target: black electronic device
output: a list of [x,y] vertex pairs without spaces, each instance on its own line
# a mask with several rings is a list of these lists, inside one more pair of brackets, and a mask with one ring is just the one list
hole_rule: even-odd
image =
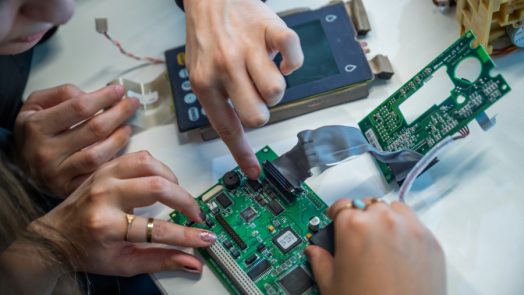
[[[323,7],[317,10],[308,10],[283,16],[283,19],[289,27],[296,31],[300,38],[305,58],[303,66],[292,74],[286,77],[287,88],[281,103],[271,109],[271,122],[279,121],[317,110],[368,96],[368,84],[374,77],[373,73],[360,43],[357,39],[357,33],[348,14],[345,3],[341,2]],[[209,122],[195,95],[191,90],[188,72],[185,66],[185,47],[180,47],[165,52],[166,59],[174,100],[179,130],[182,132],[197,128],[203,128],[203,137],[208,139],[214,136],[204,134],[209,128]],[[274,62],[279,63],[281,59],[278,55]]]

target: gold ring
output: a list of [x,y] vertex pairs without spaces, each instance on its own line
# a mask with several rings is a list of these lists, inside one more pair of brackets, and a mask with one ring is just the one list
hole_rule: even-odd
[[133,222],[134,222],[136,216],[132,214],[126,214],[127,226],[127,227],[124,239],[125,241],[129,241],[129,232]]
[[146,235],[146,239],[147,243],[152,243],[152,235],[154,224],[154,219],[152,218],[148,218],[147,225]]
[[332,220],[335,221],[338,215],[343,211],[347,209],[353,209],[355,208],[352,203],[353,202],[351,202],[344,204],[341,208],[337,210],[333,216]]

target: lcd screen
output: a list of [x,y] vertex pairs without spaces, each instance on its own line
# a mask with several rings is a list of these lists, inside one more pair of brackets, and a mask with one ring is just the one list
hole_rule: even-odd
[[[291,27],[298,35],[300,39],[304,55],[304,63],[302,67],[285,78],[287,83],[287,88],[298,86],[334,75],[339,74],[338,68],[325,33],[322,27],[320,20],[316,20],[292,27]],[[275,61],[277,65],[281,62],[281,55],[277,55]]]

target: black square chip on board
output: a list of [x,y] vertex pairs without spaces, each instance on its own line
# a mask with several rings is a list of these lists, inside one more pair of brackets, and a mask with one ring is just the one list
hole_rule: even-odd
[[281,279],[279,281],[280,285],[285,289],[287,294],[294,295],[300,295],[302,294],[316,285],[315,281],[311,278],[309,274],[301,267],[297,267],[286,275]]

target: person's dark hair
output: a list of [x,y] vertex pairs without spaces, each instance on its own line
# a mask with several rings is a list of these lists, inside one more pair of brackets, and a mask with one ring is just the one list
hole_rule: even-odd
[[[27,242],[36,246],[41,255],[51,267],[61,269],[65,275],[59,281],[55,291],[60,293],[64,292],[68,294],[81,294],[74,272],[76,263],[75,260],[77,253],[71,253],[71,249],[76,247],[71,247],[67,244],[67,239],[61,238],[59,232],[52,238],[42,236],[32,230],[28,225],[43,214],[27,194],[21,183],[24,176],[12,165],[6,160],[4,155],[0,152],[0,253],[4,252],[15,240]],[[5,273],[1,273],[0,286],[7,282],[1,282],[10,276]],[[3,294],[12,292],[16,294],[16,290],[2,290]],[[8,272],[8,270],[0,269],[0,272]],[[4,285],[0,289],[5,289]]]

